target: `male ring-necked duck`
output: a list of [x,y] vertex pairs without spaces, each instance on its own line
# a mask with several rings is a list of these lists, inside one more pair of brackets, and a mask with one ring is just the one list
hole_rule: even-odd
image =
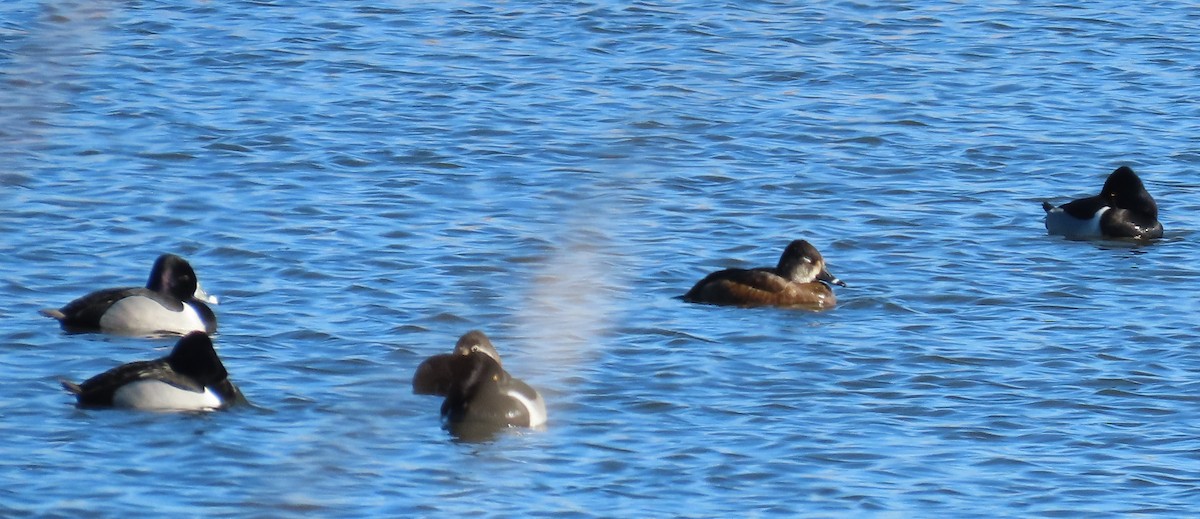
[[1057,207],[1043,201],[1043,208],[1046,212],[1045,224],[1049,234],[1065,236],[1071,238],[1130,238],[1144,240],[1163,237],[1163,227],[1157,219],[1158,209],[1154,200],[1145,188],[1143,183],[1133,170],[1126,166],[1121,166],[1109,175],[1099,195],[1075,200]]
[[192,332],[179,340],[170,354],[160,359],[127,363],[95,376],[80,384],[62,381],[63,387],[77,397],[78,407],[113,407],[165,411],[184,411],[220,409],[245,400],[238,389],[230,380],[226,370],[214,349],[210,338],[204,332]]
[[513,377],[504,370],[495,347],[482,331],[473,330],[460,337],[452,353],[435,355],[425,360],[419,365],[413,378],[413,393],[445,396],[441,414],[447,425],[467,423],[507,426],[536,427],[546,422],[547,416],[544,400],[536,390],[521,380]]
[[441,417],[448,427],[463,425],[538,427],[546,422],[547,416],[544,401],[538,392],[524,382],[508,374],[495,359],[481,352],[473,352],[467,355],[455,355],[450,362],[450,368],[454,376],[441,407]]
[[824,259],[814,246],[804,240],[795,240],[789,244],[781,256],[777,266],[748,269],[726,269],[708,275],[682,296],[683,301],[723,305],[752,306],[785,306],[808,307],[817,309],[832,308],[837,302],[830,285],[847,286],[827,270]]
[[162,254],[155,262],[145,287],[116,288],[99,290],[72,301],[60,309],[43,309],[40,313],[59,320],[63,329],[75,332],[99,331],[130,335],[147,335],[164,333],[183,334],[193,331],[216,332],[216,316],[204,301],[215,302],[215,298],[211,299],[201,290],[194,270],[186,260],[174,254]]

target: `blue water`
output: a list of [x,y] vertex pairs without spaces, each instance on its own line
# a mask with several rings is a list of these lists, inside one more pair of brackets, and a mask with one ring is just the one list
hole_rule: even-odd
[[[366,7],[346,2],[95,2],[79,0],[0,4],[0,232],[4,237],[0,346],[0,516],[367,516],[1016,517],[1189,516],[1200,510],[1200,375],[1196,169],[1200,162],[1200,10],[1186,3],[915,3],[435,2]],[[80,380],[122,363],[164,355],[173,340],[65,334],[38,312],[98,288],[140,284],[162,251],[187,256],[218,304],[220,356],[254,406],[198,416],[75,409],[58,380]],[[474,327],[490,334],[510,372],[542,390],[551,418],[545,431],[513,431],[483,442],[461,442],[439,427],[439,399],[410,394],[412,369]],[[673,299],[713,269],[771,265],[790,239],[813,241],[843,281],[836,310],[821,312],[693,306]],[[1069,241],[1045,235],[1040,205],[1093,194],[1120,163],[1137,169],[1161,207],[1166,237],[1150,245]]]

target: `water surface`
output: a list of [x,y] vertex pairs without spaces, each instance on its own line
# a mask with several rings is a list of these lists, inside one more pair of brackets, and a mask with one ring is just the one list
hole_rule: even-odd
[[[0,516],[161,515],[490,516],[1184,516],[1200,508],[1200,392],[1195,293],[1200,286],[1196,243],[1200,13],[1183,3],[988,4],[739,2],[708,6],[661,2],[458,2],[368,7],[326,2],[13,2],[0,6],[0,194],[5,244],[0,362],[8,376],[0,406]],[[172,340],[65,334],[37,312],[100,287],[140,284],[162,251],[189,257],[207,290],[220,296],[218,351],[254,407],[196,416],[75,409],[57,381],[80,380],[123,362],[164,355]],[[480,443],[458,441],[439,427],[437,398],[411,395],[408,384],[415,365],[475,327],[490,334],[511,372],[543,391],[551,419],[545,431],[513,431]],[[848,287],[837,289],[840,306],[824,313],[687,305],[675,299],[710,270],[771,265],[796,237],[813,241]],[[1106,174],[1123,163],[1137,170],[1160,203],[1166,236],[1154,244],[1075,242],[1045,235],[1040,204],[1096,194]]]

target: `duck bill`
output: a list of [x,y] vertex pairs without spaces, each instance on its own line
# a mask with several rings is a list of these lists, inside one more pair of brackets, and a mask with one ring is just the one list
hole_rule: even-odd
[[842,281],[834,276],[826,269],[822,268],[818,274],[816,279],[831,285],[836,285],[844,287],[847,285]]
[[197,287],[193,297],[196,299],[209,304],[216,305],[220,302],[217,296],[208,294],[200,285],[201,284],[197,283]]

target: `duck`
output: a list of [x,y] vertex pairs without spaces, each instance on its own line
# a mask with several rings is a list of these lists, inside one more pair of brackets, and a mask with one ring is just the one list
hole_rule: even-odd
[[830,285],[847,286],[844,282],[830,273],[822,256],[812,244],[800,238],[789,243],[780,257],[777,266],[748,269],[727,269],[711,273],[697,283],[680,298],[687,302],[748,307],[761,306],[802,307],[820,310],[834,307],[837,299]]
[[77,398],[77,408],[122,408],[158,411],[203,411],[223,409],[246,400],[239,390],[230,380],[226,369],[215,351],[212,341],[206,333],[197,331],[181,337],[168,356],[153,360],[127,363],[90,378],[79,384],[63,380],[62,387]]
[[457,356],[465,356],[475,352],[479,352],[493,359],[502,367],[502,362],[496,349],[484,332],[477,330],[471,330],[460,337],[457,342],[452,353],[435,355],[428,358],[419,365],[412,379],[413,394],[425,395],[446,396],[452,384],[454,377],[452,370],[453,359]]
[[481,352],[472,352],[466,355],[454,355],[449,364],[453,378],[445,396],[440,412],[443,423],[448,429],[476,427],[519,427],[536,428],[546,424],[547,414],[544,400],[536,390],[521,380],[512,376],[492,357]]
[[1158,206],[1137,174],[1129,166],[1120,166],[1108,176],[1099,195],[1078,199],[1057,207],[1045,200],[1042,204],[1045,213],[1045,225],[1049,234],[1082,239],[1109,238],[1125,238],[1137,240],[1149,240],[1163,237],[1163,226],[1158,220]]
[[452,353],[433,355],[419,365],[413,378],[413,393],[444,397],[441,412],[442,421],[447,428],[461,430],[463,426],[504,427],[539,427],[547,422],[547,413],[544,399],[533,387],[505,371],[496,348],[483,331],[472,330],[460,336]]
[[212,309],[205,303],[216,303],[216,299],[204,292],[191,265],[183,258],[174,254],[161,254],[154,263],[145,287],[112,288],[95,291],[72,301],[58,309],[44,309],[39,311],[44,315],[58,320],[63,329],[72,332],[104,332],[127,335],[186,334],[193,331],[202,331],[209,334],[216,333],[217,321]]

